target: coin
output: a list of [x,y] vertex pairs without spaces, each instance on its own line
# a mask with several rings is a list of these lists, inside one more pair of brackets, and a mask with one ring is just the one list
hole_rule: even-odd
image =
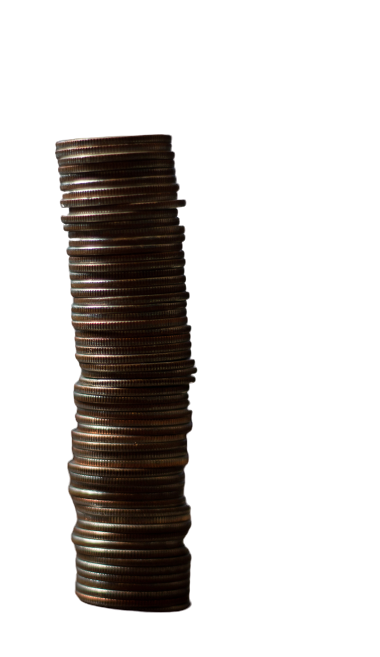
[[141,229],[148,230],[149,228],[156,229],[160,228],[164,229],[172,227],[177,227],[181,224],[178,216],[169,217],[140,219],[132,218],[126,219],[123,214],[119,221],[113,217],[108,221],[100,221],[86,222],[85,217],[83,221],[78,220],[70,223],[64,223],[63,227],[66,232],[72,233],[79,235],[83,232],[94,232],[94,234],[103,231],[126,230],[134,230]]
[[[165,177],[152,176],[148,178],[154,182],[137,184],[130,180],[121,184],[121,179],[119,179],[119,184],[114,184],[106,186],[102,183],[95,186],[93,182],[91,187],[84,187],[83,182],[79,189],[71,190],[63,193],[61,204],[65,207],[70,207],[73,201],[88,201],[92,200],[94,205],[103,205],[103,199],[108,199],[112,197],[127,196],[138,197],[142,195],[143,199],[146,195],[153,196],[176,192],[180,189],[177,182],[167,182]],[[89,203],[82,203],[83,206]],[[159,182],[160,178],[162,182]]]
[[56,152],[58,152],[62,149],[89,146],[103,146],[126,145],[138,143],[142,143],[147,144],[152,143],[158,143],[171,144],[172,139],[171,135],[161,134],[152,134],[150,135],[116,136],[109,137],[83,138],[61,140],[56,142]]
[[98,179],[100,178],[106,182],[116,178],[135,181],[144,179],[147,177],[159,177],[166,176],[176,177],[174,162],[164,163],[160,166],[152,168],[150,167],[124,168],[122,163],[117,169],[106,170],[93,172],[85,172],[63,173],[60,177],[60,182],[61,188],[64,184],[66,189],[69,184],[77,183],[91,179]]
[[104,172],[109,172],[114,177],[114,171],[120,170],[137,169],[149,171],[153,175],[154,170],[172,166],[174,172],[174,153],[149,153],[123,154],[113,153],[106,156],[94,156],[65,157],[60,159],[58,170],[61,175],[74,175],[84,173],[88,176],[95,173],[99,175]]
[[89,595],[77,590],[76,593],[80,600],[88,604],[104,607],[120,609],[140,611],[169,612],[181,611],[187,609],[191,604],[187,596],[184,598],[167,601],[165,603],[148,601],[147,602],[128,600],[121,600],[103,597],[98,595]]

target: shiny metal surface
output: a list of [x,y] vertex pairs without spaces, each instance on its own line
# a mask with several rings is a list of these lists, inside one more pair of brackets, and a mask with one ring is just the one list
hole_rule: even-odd
[[61,219],[69,238],[68,254],[72,297],[72,321],[75,331],[76,357],[83,371],[74,388],[77,426],[72,432],[73,458],[68,465],[70,476],[69,490],[77,512],[77,522],[72,535],[77,555],[76,593],[82,601],[92,605],[144,611],[178,611],[189,607],[190,554],[182,542],[191,526],[190,509],[184,496],[184,469],[188,461],[187,436],[192,427],[192,414],[189,406],[188,389],[196,371],[191,355],[190,328],[187,322],[187,293],[184,272],[184,228],[179,224],[178,209],[186,204],[177,198],[178,188],[170,135],[141,135],[137,136],[63,140],[56,144],[63,207],[69,211]]

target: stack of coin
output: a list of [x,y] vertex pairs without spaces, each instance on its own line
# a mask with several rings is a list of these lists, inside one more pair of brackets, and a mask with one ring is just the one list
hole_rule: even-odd
[[191,355],[190,328],[187,322],[186,304],[189,296],[185,285],[183,244],[184,229],[179,223],[178,208],[186,204],[177,198],[178,190],[170,135],[148,135],[129,137],[65,140],[56,143],[63,207],[69,208],[62,221],[69,237],[69,267],[73,300],[72,322],[75,329],[76,355],[82,370],[74,389],[78,426],[72,431],[73,457],[69,464],[70,491],[78,515],[72,538],[77,552],[77,594],[82,601],[101,606],[150,611],[175,611],[189,607],[190,553],[182,542],[190,527],[190,509],[184,496],[184,468],[188,462],[187,434],[192,428],[188,391],[196,371]]

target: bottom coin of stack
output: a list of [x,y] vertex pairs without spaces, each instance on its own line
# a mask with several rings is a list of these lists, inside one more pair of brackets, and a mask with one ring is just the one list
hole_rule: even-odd
[[[84,601],[95,605],[141,610],[172,611],[184,609],[189,606],[190,553],[182,542],[190,527],[190,509],[184,497],[184,468],[188,460],[186,436],[191,427],[188,405],[188,385],[129,387],[130,379],[104,379],[86,374],[81,376],[75,387],[78,427],[72,431],[74,459],[69,464],[71,479],[70,492],[77,510],[78,519],[73,534],[73,539],[77,552],[77,594]],[[154,383],[141,378],[141,383]]]

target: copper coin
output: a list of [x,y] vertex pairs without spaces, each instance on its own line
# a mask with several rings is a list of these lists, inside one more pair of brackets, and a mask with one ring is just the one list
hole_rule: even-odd
[[111,335],[100,336],[93,333],[84,331],[76,332],[75,341],[77,347],[81,346],[86,347],[127,347],[139,348],[141,347],[154,349],[156,346],[182,343],[188,341],[190,337],[191,327],[187,324],[182,326],[150,331],[143,334],[132,335],[128,333],[115,333]]
[[59,163],[66,161],[85,161],[89,158],[100,157],[106,157],[126,153],[147,152],[164,152],[166,151],[173,152],[170,140],[148,141],[134,139],[127,142],[112,142],[107,144],[103,141],[89,145],[84,143],[62,147],[57,149],[55,154]]
[[[186,438],[186,434],[170,434],[162,436],[157,436],[151,441],[145,437],[140,441],[137,436],[130,438],[127,436],[119,436],[114,438],[104,437],[103,435],[99,436],[93,432],[86,432],[91,434],[90,436],[84,435],[73,435],[73,447],[76,445],[88,450],[96,450],[125,452],[125,450],[132,452],[165,450],[174,449],[177,443]],[[83,432],[82,427],[72,431],[78,431],[82,434]]]
[[[92,374],[95,376],[118,376],[129,379],[133,376],[134,387],[145,386],[149,380],[151,385],[155,385],[155,380],[162,377],[163,375],[167,378],[172,380],[173,386],[177,381],[178,377],[182,379],[185,377],[193,376],[196,372],[195,368],[186,371],[172,370],[166,369],[161,372],[142,370],[137,370],[131,371],[127,369],[133,365],[137,367],[139,366],[143,367],[152,366],[158,366],[165,363],[174,365],[181,361],[177,359],[161,361],[159,358],[141,359],[144,362],[121,362],[109,361],[105,358],[102,362],[92,361],[84,361],[78,358],[82,371],[84,370],[86,374]],[[192,355],[186,352],[185,356]],[[142,379],[145,383],[140,383]]]
[[120,212],[134,214],[138,212],[144,212],[174,209],[186,206],[186,201],[182,199],[172,200],[161,200],[138,202],[124,202],[121,198],[119,203],[114,203],[97,207],[95,206],[89,206],[78,208],[71,208],[70,213],[61,218],[64,223],[70,223],[70,219],[74,220],[74,218],[79,219],[79,223],[83,222],[83,218],[87,221],[101,221],[108,215],[114,215]]
[[176,418],[191,418],[191,411],[184,409],[178,409],[155,411],[149,411],[145,410],[141,411],[127,410],[119,410],[111,413],[109,409],[94,409],[87,406],[85,410],[77,409],[76,419],[79,422],[91,423],[90,417],[99,419],[98,424],[106,424],[112,420],[112,424],[117,424],[128,425],[129,420],[145,420],[150,423],[154,420],[154,424],[158,423],[163,424],[165,419],[173,420]]
[[88,180],[100,179],[106,182],[115,179],[136,181],[143,180],[148,177],[176,177],[176,172],[174,162],[164,163],[160,166],[153,169],[150,167],[125,168],[122,163],[117,169],[113,169],[93,172],[78,172],[63,174],[60,177],[60,186],[67,189],[69,184],[84,182]]
[[176,295],[181,294],[181,298],[188,298],[183,295],[187,294],[185,284],[178,284],[180,285],[167,286],[159,287],[161,286],[147,287],[140,286],[135,288],[130,287],[124,288],[117,287],[115,286],[111,288],[99,288],[71,287],[71,293],[76,303],[80,303],[81,299],[86,298],[95,298],[99,299],[106,297],[123,297],[128,296],[132,297],[137,296],[144,296],[148,299],[155,295],[165,296]]
[[179,350],[154,354],[137,354],[120,356],[105,354],[97,356],[89,354],[76,354],[76,357],[79,363],[85,367],[89,364],[93,367],[99,364],[111,367],[116,364],[119,368],[125,364],[141,364],[167,362],[189,359],[191,355],[191,349]]
[[172,434],[179,435],[187,434],[191,432],[193,427],[192,421],[183,423],[180,419],[176,424],[169,422],[163,425],[130,425],[128,426],[118,425],[114,422],[106,425],[100,422],[96,423],[92,422],[88,419],[79,420],[76,416],[76,428],[83,432],[95,434],[101,438],[108,435],[113,436],[152,436],[164,436]]
[[[171,245],[183,243],[184,237],[182,227],[175,226],[169,229],[172,233],[168,233],[145,235],[140,235],[130,236],[126,235],[121,231],[112,231],[116,234],[112,235],[111,233],[105,234],[92,235],[90,238],[84,237],[80,234],[69,240],[69,248],[94,248],[110,246],[146,245],[151,244],[155,245],[166,244]],[[75,235],[75,233],[69,233],[69,235]],[[146,233],[148,231],[140,231]],[[83,235],[89,235],[87,233]]]
[[84,558],[79,556],[75,557],[77,565],[84,569],[89,570],[96,568],[96,572],[102,572],[107,575],[111,573],[123,575],[164,575],[171,572],[175,569],[179,572],[183,572],[190,568],[191,556],[189,552],[184,556],[157,560],[143,559],[130,561],[123,564],[108,564],[91,557]]
[[132,267],[124,267],[124,263],[107,264],[99,265],[98,263],[85,265],[84,263],[74,266],[69,266],[69,275],[70,285],[77,287],[138,287],[139,285],[150,287],[164,287],[167,285],[177,285],[186,283],[185,268],[185,264],[182,258],[174,259],[169,258],[166,263],[163,259],[160,263],[152,262],[150,267],[142,263],[140,269],[132,269]]
[[65,224],[73,224],[72,230],[76,230],[76,224],[87,224],[90,231],[92,226],[98,227],[99,223],[108,225],[113,222],[117,224],[122,222],[131,225],[146,225],[145,222],[150,222],[154,223],[163,220],[171,220],[178,219],[178,209],[153,209],[141,211],[141,209],[127,210],[115,210],[115,208],[108,210],[101,208],[93,208],[90,210],[71,210],[68,214],[61,216],[61,221]]
[[145,267],[146,269],[155,268],[160,265],[167,268],[171,263],[167,261],[173,260],[177,261],[183,258],[183,251],[177,247],[171,245],[170,249],[161,252],[153,253],[147,253],[124,255],[106,256],[108,257],[94,255],[90,257],[88,256],[73,256],[69,258],[69,265],[70,267],[82,264],[87,265],[116,265],[121,264],[127,269],[141,268]]
[[72,226],[72,230],[96,230],[103,225],[106,228],[114,223],[117,227],[121,224],[131,228],[136,227],[147,227],[166,222],[169,226],[171,221],[179,221],[178,212],[178,208],[139,210],[131,210],[128,205],[116,208],[112,206],[110,208],[104,207],[98,208],[95,213],[93,209],[84,211],[70,210],[66,214],[62,214],[60,219],[66,231],[65,225]]
[[189,591],[188,585],[180,589],[171,590],[145,591],[135,591],[113,590],[102,588],[98,588],[82,584],[77,581],[76,586],[76,590],[81,593],[94,595],[98,593],[106,598],[142,600],[149,600],[149,605],[151,599],[155,600],[173,598],[188,595]]
[[94,567],[94,570],[89,570],[77,564],[77,573],[82,577],[87,577],[91,579],[95,579],[108,582],[122,582],[134,584],[149,582],[156,584],[167,582],[175,582],[190,577],[190,567],[180,570],[176,570],[172,573],[162,574],[135,574],[123,575],[111,572],[112,573],[103,572],[102,570],[98,571]]
[[123,581],[146,581],[152,579],[155,581],[175,580],[178,576],[185,576],[191,572],[191,560],[186,563],[171,566],[141,567],[128,566],[128,565],[120,566],[92,561],[88,561],[75,554],[75,566],[82,572],[96,572],[98,579],[113,579]]
[[[185,273],[184,263],[179,259],[176,265],[165,267],[138,270],[134,271],[127,269],[121,269],[122,265],[116,271],[107,271],[104,266],[104,271],[97,271],[94,266],[93,271],[73,271],[69,270],[69,276],[70,286],[78,290],[82,289],[123,288],[128,287],[132,288],[143,287],[153,288],[156,287],[163,288],[167,286],[173,287],[185,284],[187,280]],[[146,290],[141,290],[140,294],[146,294]],[[128,292],[124,294],[127,296]]]
[[184,598],[171,599],[161,603],[149,601],[120,600],[111,598],[108,598],[93,594],[89,595],[77,590],[76,593],[80,600],[88,604],[93,605],[111,608],[150,612],[172,612],[186,610],[191,604],[187,596]]
[[98,319],[129,320],[152,319],[168,317],[183,317],[186,313],[187,304],[186,299],[172,300],[174,301],[162,299],[162,302],[154,303],[154,299],[151,303],[134,303],[129,299],[130,303],[118,304],[109,304],[100,305],[97,300],[92,300],[91,304],[75,301],[72,307],[72,319],[76,321],[81,321]]
[[130,389],[128,380],[123,378],[95,377],[89,377],[85,376],[81,368],[79,379],[74,385],[74,389],[84,392],[87,390],[92,394],[97,394],[96,390],[104,393],[103,394],[109,394],[116,395],[132,397],[151,396],[157,399],[159,395],[163,397],[167,395],[173,395],[180,394],[184,392],[188,393],[189,389],[188,384],[176,383],[175,386],[160,387],[158,391],[154,384],[151,388],[147,387],[143,391]]
[[74,397],[76,405],[85,403],[86,406],[96,404],[97,409],[106,408],[116,408],[118,407],[129,408],[127,407],[152,409],[181,407],[187,405],[189,402],[188,396],[186,392],[170,395],[148,395],[144,397],[140,395],[138,396],[122,396],[108,397],[105,399],[102,395],[85,394],[74,389]]
[[127,396],[128,391],[121,397],[116,397],[114,401],[109,400],[103,401],[100,399],[92,400],[90,395],[86,395],[82,398],[81,393],[74,391],[75,402],[78,407],[93,409],[103,413],[103,409],[108,410],[113,413],[116,413],[123,409],[128,411],[129,407],[137,408],[141,407],[148,410],[169,409],[186,407],[189,403],[189,398],[187,392],[175,393],[168,395],[159,395],[160,389],[157,389],[155,395],[145,395],[143,390],[139,395]]
[[183,417],[185,413],[189,419],[191,416],[191,412],[187,410],[187,406],[180,408],[177,406],[171,409],[163,409],[159,406],[157,410],[151,410],[150,406],[143,406],[143,410],[136,411],[134,406],[131,409],[121,406],[116,409],[107,407],[100,408],[96,405],[83,404],[77,403],[77,418],[79,422],[88,417],[99,418],[103,422],[103,418],[109,420],[113,420],[118,422],[131,419],[138,419],[155,418],[159,419]]
[[99,196],[118,196],[135,192],[142,193],[148,192],[154,189],[161,193],[162,187],[166,188],[169,185],[171,189],[174,184],[174,189],[178,190],[177,176],[173,173],[166,176],[158,176],[152,171],[150,175],[146,176],[123,178],[110,178],[103,180],[93,180],[89,178],[78,181],[74,188],[64,192],[63,197],[65,199],[97,198]]
[[144,290],[140,290],[140,294],[136,295],[123,295],[97,299],[84,297],[74,301],[72,307],[75,312],[85,312],[85,308],[90,312],[112,308],[117,311],[122,308],[132,308],[137,306],[139,308],[153,308],[160,305],[171,306],[181,304],[186,306],[186,301],[189,297],[189,293],[185,291],[177,294],[169,293],[165,294],[154,292],[148,295],[144,294]]
[[95,205],[120,205],[120,203],[139,203],[156,201],[175,200],[178,196],[179,186],[177,182],[169,184],[153,185],[132,185],[121,187],[114,187],[107,189],[92,189],[76,190],[63,194],[59,203],[62,208],[79,207],[85,207]]
[[172,139],[171,135],[161,134],[152,134],[150,135],[116,136],[109,137],[83,138],[61,140],[56,142],[56,152],[58,152],[62,149],[90,146],[98,147],[99,146],[128,145],[138,143],[158,143],[171,144]]
[[95,234],[104,231],[111,231],[118,230],[122,231],[142,229],[147,231],[149,228],[156,229],[166,229],[172,227],[177,227],[181,224],[178,216],[171,217],[140,219],[127,219],[121,218],[118,220],[88,222],[84,221],[78,222],[64,223],[63,227],[66,232],[78,235],[91,232]]
[[[98,497],[96,492],[89,496],[84,491],[69,484],[67,490],[69,494],[75,510],[83,512],[94,517],[112,518],[118,520],[128,511],[135,509],[150,509],[176,506],[182,502],[186,502],[185,493],[175,498],[170,494],[162,493],[161,498],[155,499],[151,496],[147,500],[140,497],[136,504],[136,500],[120,499],[109,500]],[[96,561],[102,561],[109,563],[104,554],[96,555]]]
[[99,256],[103,257],[105,256],[126,255],[148,254],[173,253],[175,252],[180,253],[182,250],[183,239],[177,238],[171,241],[168,239],[164,242],[152,243],[146,244],[140,243],[128,245],[112,246],[111,245],[105,246],[92,246],[74,247],[68,246],[67,251],[69,256],[88,257]]
[[191,566],[190,562],[184,563],[180,563],[175,566],[140,568],[117,566],[98,563],[92,560],[84,560],[76,555],[76,566],[81,575],[91,577],[92,573],[96,574],[97,579],[101,580],[129,581],[142,582],[146,580],[157,581],[173,581],[187,577],[190,572]]
[[150,225],[146,226],[142,226],[140,221],[138,227],[127,225],[129,224],[112,227],[103,224],[103,228],[95,227],[86,231],[77,231],[77,227],[69,232],[69,239],[73,238],[82,240],[104,238],[114,238],[112,239],[131,237],[152,237],[164,235],[180,235],[184,234],[184,227],[179,225],[159,225],[154,226]]
[[117,450],[126,449],[130,450],[134,449],[142,448],[142,445],[146,444],[146,449],[158,449],[157,445],[167,445],[167,448],[179,441],[186,439],[186,434],[175,434],[137,437],[139,436],[123,436],[111,434],[107,436],[98,436],[92,432],[87,432],[80,429],[74,429],[72,433],[73,441],[73,445],[84,446],[90,449],[92,444],[92,449],[96,449],[97,445],[104,450],[113,449]]
[[163,455],[161,459],[157,454],[140,454],[140,458],[135,454],[134,458],[124,459],[102,459],[79,457],[74,453],[74,458],[70,463],[70,472],[77,472],[87,474],[93,474],[99,476],[122,476],[125,469],[141,468],[150,469],[186,466],[188,462],[188,453],[185,451],[177,454],[173,453],[171,457]]
[[75,175],[83,173],[88,175],[99,174],[105,172],[111,172],[114,177],[114,171],[120,170],[137,169],[150,171],[152,176],[154,171],[162,168],[171,166],[174,170],[174,153],[142,153],[132,154],[122,154],[115,153],[104,156],[80,156],[76,158],[65,157],[60,159],[58,170],[61,176],[66,175]]
[[124,522],[111,522],[106,519],[98,520],[93,520],[80,511],[78,511],[75,527],[97,532],[99,531],[117,534],[129,533],[129,531],[139,527],[147,527],[151,525],[157,526],[161,525],[165,526],[169,524],[178,525],[184,522],[191,520],[191,506],[188,504],[181,507],[174,507],[174,511],[163,508],[161,513],[137,510],[130,517],[127,522],[124,517]]
[[[149,279],[154,284],[149,284],[144,278],[132,279],[125,279],[121,278],[107,279],[100,280],[92,278],[71,281],[71,288],[73,296],[88,297],[89,299],[97,295],[102,297],[107,296],[107,291],[110,297],[119,296],[134,296],[139,295],[144,296],[173,294],[171,292],[186,292],[185,276],[161,277]],[[124,290],[118,294],[116,290]],[[85,294],[88,290],[88,295]]]
[[71,149],[70,152],[64,153],[57,158],[59,169],[68,166],[80,166],[90,164],[102,164],[110,162],[120,162],[143,159],[148,161],[151,159],[159,159],[163,155],[173,155],[173,151],[170,146],[163,144],[139,144],[135,145],[128,145],[110,146],[87,148]]
[[[157,272],[150,270],[150,277],[144,277],[139,274],[148,272],[138,272],[138,278],[127,279],[128,273],[118,272],[111,275],[114,279],[109,278],[108,274],[102,274],[93,276],[92,274],[81,274],[73,273],[70,275],[71,281],[71,291],[75,292],[76,290],[89,289],[109,290],[109,296],[125,296],[138,294],[143,295],[151,290],[153,294],[170,293],[166,288],[183,286],[187,292],[185,284],[179,281],[182,277],[181,270],[178,270],[178,283],[173,283],[173,285],[160,285],[159,281],[166,278],[159,275],[163,272]],[[153,275],[157,273],[158,284],[149,285],[149,281],[154,280]],[[119,295],[113,291],[118,289],[124,290]],[[86,284],[90,284],[94,287],[86,288]],[[92,294],[88,294],[88,299],[92,298]],[[101,287],[95,287],[98,283]],[[104,295],[100,292],[99,297]],[[172,278],[177,278],[174,274]],[[81,292],[79,294],[74,296],[80,296]],[[109,283],[111,287],[107,287]],[[119,282],[121,287],[119,289]]]
[[[88,505],[92,502],[97,505],[101,502],[112,505],[116,502],[122,502],[123,506],[133,508],[137,506],[151,508],[157,507],[172,506],[184,500],[183,493],[183,487],[172,488],[171,490],[150,490],[146,491],[143,489],[131,491],[119,486],[112,487],[108,486],[103,486],[100,482],[97,484],[92,484],[83,482],[78,485],[76,482],[72,482],[69,487],[70,496],[78,503],[80,498],[84,498],[85,503]],[[102,524],[97,521],[92,525]]]
[[161,357],[168,353],[168,361],[172,356],[175,357],[176,353],[191,349],[190,335],[187,335],[188,338],[176,343],[160,344],[154,343],[151,345],[131,344],[127,344],[119,346],[94,345],[83,345],[79,342],[76,343],[76,354],[79,356],[83,355],[100,356],[116,356],[121,357],[130,355],[132,363],[134,357],[154,356],[157,355]]
[[106,319],[90,317],[86,318],[74,315],[72,318],[72,323],[75,329],[87,331],[103,331],[107,332],[120,331],[136,331],[163,327],[162,328],[186,325],[187,321],[185,310],[177,317],[170,317],[171,312],[167,310],[166,317],[162,317],[159,313],[159,317],[150,319],[124,319],[124,317],[110,317]]
[[141,151],[130,153],[119,153],[119,157],[107,156],[100,156],[97,162],[84,162],[83,159],[79,162],[71,164],[59,158],[58,163],[58,174],[63,175],[93,172],[104,172],[125,169],[135,169],[173,166],[175,161],[175,151]]

